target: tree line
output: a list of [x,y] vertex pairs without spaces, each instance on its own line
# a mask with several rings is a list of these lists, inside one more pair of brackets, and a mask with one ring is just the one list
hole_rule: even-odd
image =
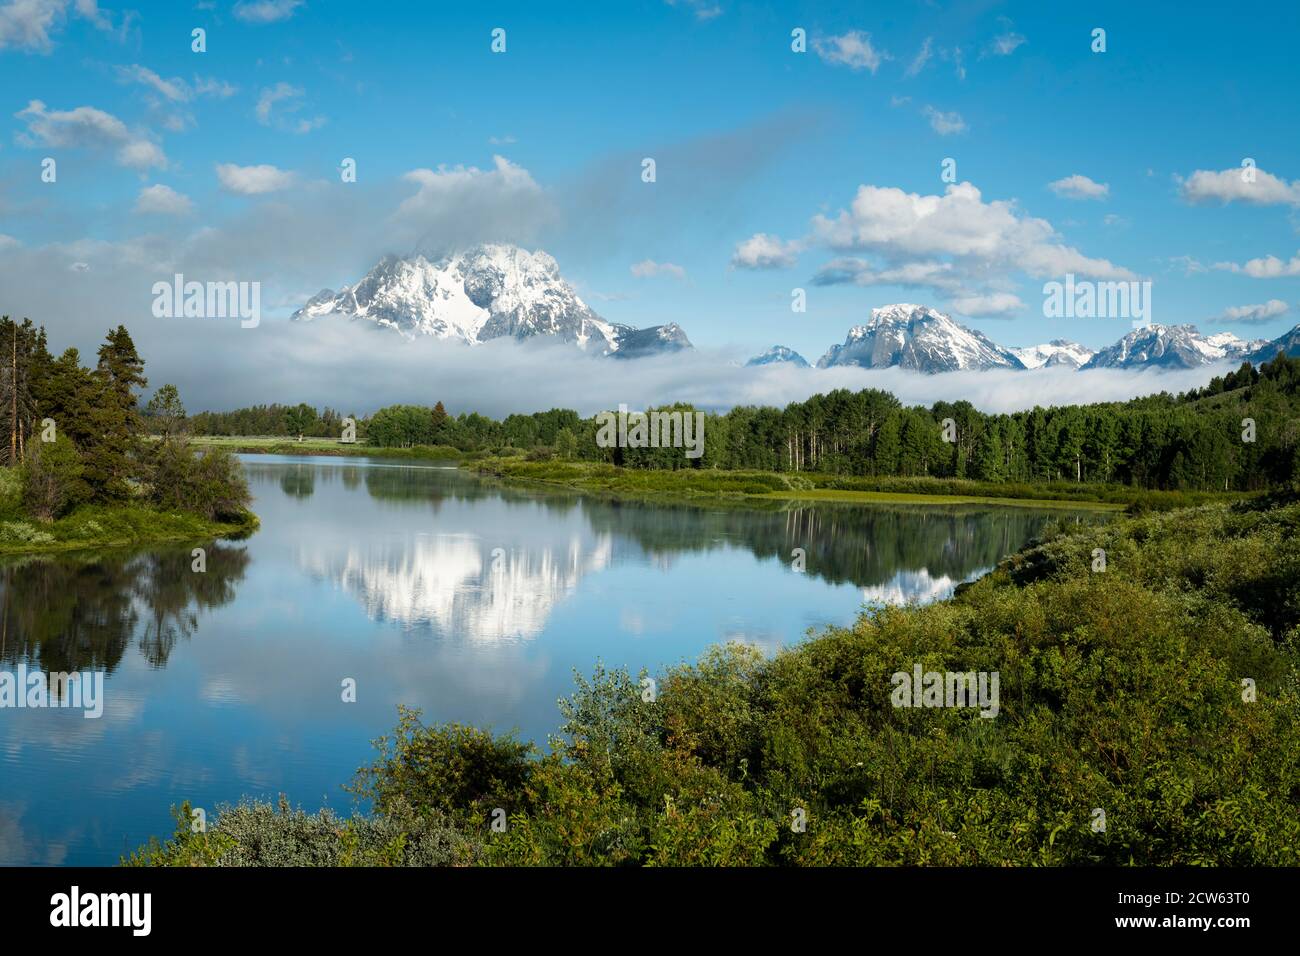
[[[514,454],[603,462],[631,468],[704,468],[826,473],[845,476],[970,478],[985,481],[1102,483],[1171,490],[1253,490],[1283,484],[1300,475],[1300,362],[1283,354],[1256,369],[1248,363],[1200,389],[1177,395],[1166,393],[1121,402],[1045,407],[1007,414],[986,414],[965,400],[907,407],[887,391],[839,389],[779,408],[749,405],[706,416],[704,454],[700,459],[686,459],[680,449],[600,447],[597,422],[566,408],[498,420],[473,412],[452,416],[442,406],[392,405],[358,421],[358,437],[376,447],[450,446],[467,453]],[[237,434],[238,423],[286,407],[262,407],[196,417],[194,424],[212,434]],[[690,405],[673,405],[651,410],[694,412]],[[308,406],[309,420],[322,423],[331,410],[319,415]],[[293,434],[262,430],[243,434]]]
[[[174,385],[162,386],[142,413],[136,393],[147,386],[143,361],[124,325],[111,329],[97,351],[94,366],[84,366],[78,348],[68,348],[56,358],[50,350],[45,329],[24,318],[22,323],[0,316],[0,348],[4,351],[0,379],[0,460],[20,477],[20,506],[28,515],[46,523],[84,504],[105,505],[139,503],[174,511],[190,511],[212,519],[240,518],[250,499],[238,462],[223,452],[196,452],[184,437],[184,409]],[[158,440],[148,440],[145,415],[164,432]]]

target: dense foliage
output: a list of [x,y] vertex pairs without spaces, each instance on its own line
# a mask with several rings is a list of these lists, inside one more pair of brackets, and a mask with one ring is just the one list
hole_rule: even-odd
[[[656,694],[631,675],[599,668],[562,706],[564,724],[548,751],[460,726],[425,726],[408,710],[354,785],[372,811],[346,827],[320,825],[300,811],[246,808],[223,812],[205,835],[182,825],[173,841],[143,851],[134,862],[179,865],[337,859],[366,826],[387,836],[371,842],[368,862],[412,863],[392,826],[481,864],[606,865],[1139,864],[1297,865],[1300,857],[1300,504],[1292,498],[1219,504],[1055,531],[1004,562],[992,573],[933,606],[881,608],[770,658],[736,643],[659,676]],[[967,708],[899,708],[891,700],[891,674],[926,670],[1000,673],[1000,708],[991,720]]]
[[[49,352],[45,328],[3,317],[0,321],[0,454],[18,476],[21,511],[40,522],[49,524],[81,507],[148,505],[161,510],[190,512],[214,520],[245,519],[250,496],[239,463],[225,450],[196,451],[185,438],[185,411],[174,385],[160,387],[146,410],[149,422],[157,426],[161,438],[149,440],[136,393],[147,385],[143,363],[125,326],[111,330],[98,350],[95,368],[83,368],[78,350],[71,347],[56,358]],[[11,506],[5,504],[5,517],[12,517]]]
[[256,436],[338,438],[342,435],[344,416],[328,407],[321,411],[304,403],[292,406],[276,404],[255,406],[228,412],[200,412],[189,418],[189,427],[193,434],[223,436]]
[[[1201,389],[1178,396],[1163,393],[1122,403],[1044,407],[1011,414],[983,414],[966,401],[936,403],[929,408],[903,406],[892,394],[876,389],[831,391],[782,408],[744,406],[705,416],[703,456],[688,459],[680,448],[602,448],[597,445],[598,421],[564,408],[495,420],[476,413],[448,415],[440,401],[434,408],[411,405],[389,406],[358,422],[358,434],[370,445],[391,449],[430,445],[452,446],[467,453],[527,451],[535,458],[577,459],[639,469],[710,469],[813,473],[870,478],[938,477],[1005,483],[1069,482],[1182,491],[1258,490],[1289,482],[1300,473],[1300,361],[1283,354],[1257,369],[1247,364]],[[223,435],[338,435],[338,419],[301,405],[302,416],[318,424],[316,431],[283,425],[284,408],[264,407],[194,417],[199,433]],[[679,405],[655,410],[691,412],[690,406]]]

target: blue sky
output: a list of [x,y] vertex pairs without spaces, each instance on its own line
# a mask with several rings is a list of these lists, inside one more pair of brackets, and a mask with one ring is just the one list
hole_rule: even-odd
[[[111,301],[130,327],[148,322],[148,284],[174,267],[262,281],[269,315],[284,317],[310,293],[357,280],[381,253],[496,238],[550,251],[590,305],[608,319],[642,326],[677,320],[698,346],[755,350],[781,342],[814,359],[877,306],[905,300],[933,305],[1010,346],[1063,337],[1099,348],[1130,330],[1128,319],[1044,319],[1042,284],[1066,273],[1153,281],[1153,320],[1270,339],[1296,325],[1300,299],[1300,124],[1294,61],[1300,14],[1293,3],[1256,4],[1237,14],[1215,5],[993,3],[754,4],[739,2],[512,3],[162,2],[0,0],[0,243],[1,309],[32,315],[91,344],[106,323],[79,320],[89,303]],[[1244,158],[1257,164],[1252,189],[1237,185]],[[57,158],[58,182],[42,184],[40,161]],[[358,182],[339,182],[343,157],[357,160]],[[790,311],[793,288],[807,289],[807,312]],[[192,28],[206,28],[207,52],[191,51]],[[656,183],[641,182],[642,158],[656,159]],[[506,30],[506,52],[491,52],[491,30]],[[944,159],[956,160],[956,183],[940,179]],[[793,29],[805,30],[807,52],[791,50]],[[1106,52],[1091,51],[1096,27],[1106,30]]]

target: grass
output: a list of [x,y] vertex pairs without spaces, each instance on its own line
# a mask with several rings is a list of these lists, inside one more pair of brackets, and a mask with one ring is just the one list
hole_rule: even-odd
[[300,442],[291,438],[271,436],[194,436],[191,442],[200,447],[221,447],[235,453],[251,454],[305,455],[351,457],[375,457],[423,460],[454,460],[466,457],[465,453],[450,446],[416,446],[409,448],[383,448],[361,444],[345,444],[333,438],[305,438]]
[[13,516],[0,520],[0,555],[42,553],[244,536],[257,528],[258,520],[250,511],[242,521],[226,522],[211,521],[187,512],[163,512],[136,504],[84,506],[49,524],[42,524],[24,516]]
[[855,503],[889,503],[947,505],[976,504],[1018,507],[1059,508],[1065,504],[1086,510],[1121,511],[1127,506],[1122,503],[1072,499],[1048,499],[980,496],[972,495],[927,494],[879,491],[859,491],[826,488],[783,493],[776,492],[758,496],[778,500],[801,500]]
[[0,468],[0,555],[19,555],[184,541],[193,541],[246,536],[258,527],[258,518],[250,511],[237,521],[212,521],[188,512],[166,512],[135,503],[112,505],[85,505],[48,524],[34,520],[22,510],[20,501],[21,487],[17,468]]
[[1064,504],[1100,510],[1142,509],[1158,510],[1247,497],[1238,493],[1156,491],[1124,486],[1057,483],[1022,484],[924,477],[891,477],[875,478],[806,473],[754,471],[621,469],[609,464],[577,461],[531,461],[515,457],[482,458],[473,464],[480,473],[507,480],[563,486],[585,492],[644,497],[754,499],[939,504],[986,504],[1025,507],[1058,507]]

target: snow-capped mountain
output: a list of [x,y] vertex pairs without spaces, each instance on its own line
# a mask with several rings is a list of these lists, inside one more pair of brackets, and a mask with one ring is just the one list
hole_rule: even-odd
[[843,344],[832,346],[818,362],[816,367],[855,366],[870,368],[898,367],[926,372],[998,368],[1024,369],[1024,365],[1014,352],[998,345],[982,333],[959,325],[946,315],[930,308],[912,304],[896,304],[874,309],[869,323],[852,328]]
[[1271,360],[1279,354],[1284,352],[1291,356],[1300,356],[1300,324],[1287,333],[1252,350],[1246,359],[1257,365]]
[[776,345],[749,360],[745,363],[747,367],[788,363],[800,368],[809,368],[809,364],[803,356],[788,347]]
[[413,339],[424,335],[476,344],[503,337],[522,339],[543,336],[574,344],[596,354],[621,354],[632,357],[692,347],[681,328],[674,323],[644,330],[609,322],[589,308],[560,274],[555,259],[543,251],[530,252],[509,244],[484,244],[431,261],[420,254],[409,258],[386,256],[357,283],[337,291],[322,290],[292,316],[295,321],[314,321],[330,315],[369,321]]
[[1064,339],[1055,339],[1046,344],[1010,349],[1028,370],[1042,367],[1080,367],[1088,362],[1094,354],[1093,350]]
[[1082,368],[1123,368],[1142,367],[1191,368],[1229,359],[1242,358],[1267,344],[1263,339],[1247,343],[1228,331],[1205,336],[1190,325],[1166,325],[1152,324],[1129,332],[1115,344],[1097,352]]
[[694,348],[684,332],[675,322],[643,329],[637,329],[623,325],[613,325],[616,335],[613,356],[620,358],[634,358]]

